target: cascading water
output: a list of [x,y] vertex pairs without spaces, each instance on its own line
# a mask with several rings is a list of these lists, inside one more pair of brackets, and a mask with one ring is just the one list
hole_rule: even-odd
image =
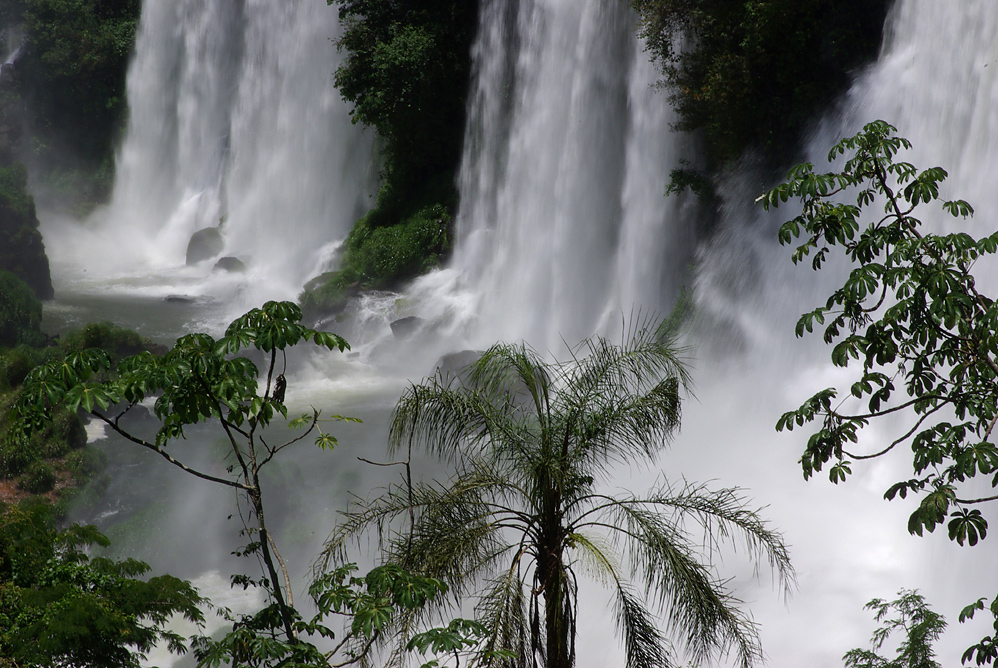
[[[128,75],[130,120],[117,161],[117,179],[110,205],[91,216],[86,234],[52,234],[52,255],[84,259],[90,278],[133,290],[138,283],[159,298],[171,293],[236,302],[234,310],[275,298],[294,298],[304,282],[326,268],[336,243],[344,238],[354,220],[369,206],[371,172],[371,135],[350,122],[349,109],[333,85],[332,76],[340,57],[332,40],[338,32],[337,13],[322,0],[220,2],[147,0],[143,5],[135,58]],[[211,271],[216,259],[185,268],[186,245],[195,231],[219,225],[225,248],[219,255],[238,257],[247,266],[247,274],[236,277]]]
[[[692,362],[698,396],[686,403],[683,431],[660,466],[673,479],[716,480],[715,486],[744,485],[786,534],[799,573],[800,589],[788,606],[748,572],[736,580],[739,593],[760,623],[770,667],[839,666],[842,652],[865,643],[872,626],[860,607],[873,596],[890,597],[901,587],[918,587],[955,628],[938,647],[945,663],[984,633],[957,626],[956,611],[977,596],[995,591],[994,544],[962,551],[938,536],[915,540],[904,531],[910,507],[880,499],[896,472],[887,462],[864,468],[841,489],[819,481],[804,484],[795,460],[803,443],[773,430],[778,415],[837,378],[820,343],[792,340],[795,317],[826,296],[832,277],[793,267],[774,239],[780,216],[762,216],[752,203],[765,187],[748,168],[726,183],[723,219],[716,234],[698,250],[692,201],[663,195],[669,172],[688,151],[668,127],[672,118],[665,96],[649,87],[657,75],[633,37],[633,19],[619,0],[485,0],[476,44],[455,254],[450,267],[418,280],[404,300],[416,315],[438,322],[436,347],[444,350],[523,338],[541,350],[556,350],[594,332],[614,333],[632,313],[664,313],[683,284],[694,284],[698,310],[710,329]],[[289,297],[324,261],[322,249],[343,237],[364,202],[371,143],[353,128],[330,80],[337,56],[328,38],[335,33],[335,14],[323,1],[214,3],[146,0],[137,54],[129,76],[131,123],[121,152],[113,202],[80,232],[43,219],[59,292],[79,290],[220,296],[227,314],[271,296]],[[998,5],[980,1],[947,6],[927,0],[898,0],[882,57],[816,132],[810,159],[819,164],[832,141],[878,116],[893,122],[916,144],[915,163],[949,167],[952,194],[970,200],[979,209],[975,225],[987,230],[998,192],[988,183],[998,131],[998,105],[993,104]],[[341,452],[296,460],[283,472],[284,514],[304,556],[313,552],[342,500],[336,488],[363,492],[375,483]],[[289,400],[370,418],[366,424],[338,434],[341,441],[380,454],[384,417],[400,385],[339,367],[336,371],[317,360],[314,371],[290,378]],[[246,279],[213,278],[202,287],[209,266],[184,268],[184,250],[192,232],[224,219],[225,254],[240,256],[250,267]],[[582,620],[580,667],[618,663],[602,607]],[[156,488],[176,511],[232,503],[228,496],[195,497],[179,472]],[[167,523],[176,554],[191,555],[204,527],[201,512],[195,527],[181,517]],[[617,483],[639,491],[659,472],[624,471]],[[184,329],[200,316],[178,310]]]
[[[636,305],[659,310],[671,302],[686,273],[693,237],[685,198],[662,198],[665,185],[683,147],[670,132],[671,109],[652,86],[657,74],[633,36],[634,22],[625,4],[612,0],[592,2],[523,0],[484,2],[478,38],[473,50],[474,76],[470,97],[466,147],[459,178],[461,197],[456,255],[450,270],[472,296],[463,305],[475,320],[466,323],[472,342],[486,346],[490,339],[525,339],[542,349],[556,350],[593,333],[618,327]],[[415,295],[426,291],[432,303],[445,277],[435,276],[414,287]]]

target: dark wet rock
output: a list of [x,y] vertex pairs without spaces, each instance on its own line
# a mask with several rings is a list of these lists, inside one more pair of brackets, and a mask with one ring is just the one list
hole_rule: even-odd
[[409,316],[391,322],[390,324],[393,334],[396,339],[404,339],[410,336],[422,326],[424,320],[416,316]]
[[231,256],[226,256],[219,259],[213,267],[213,271],[223,271],[233,273],[244,273],[247,268],[244,262],[238,258]]
[[217,257],[224,248],[224,240],[222,236],[220,226],[206,228],[198,231],[193,234],[189,242],[186,253],[186,264],[191,265]]

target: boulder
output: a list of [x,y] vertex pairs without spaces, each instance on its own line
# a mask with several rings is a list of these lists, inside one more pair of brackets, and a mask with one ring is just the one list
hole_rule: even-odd
[[218,256],[224,248],[224,240],[222,236],[220,226],[205,228],[194,233],[189,242],[186,253],[186,265],[192,265]]
[[436,366],[445,376],[461,378],[462,382],[466,380],[464,374],[468,367],[475,362],[481,357],[482,352],[469,349],[453,353],[447,354],[441,357]]
[[244,273],[247,268],[244,262],[237,258],[232,256],[226,256],[219,259],[213,267],[213,271],[223,271],[233,273]]
[[396,339],[403,339],[407,338],[415,332],[422,324],[424,320],[416,316],[409,316],[391,322],[390,324],[393,334]]

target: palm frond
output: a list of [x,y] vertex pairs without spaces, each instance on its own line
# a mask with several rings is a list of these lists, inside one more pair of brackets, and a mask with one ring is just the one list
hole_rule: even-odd
[[627,668],[672,668],[672,651],[668,641],[659,631],[656,621],[638,597],[627,585],[617,581],[615,604],[618,631],[623,635]]
[[571,532],[566,540],[574,555],[578,557],[586,573],[605,586],[612,584],[621,580],[619,558],[612,546],[601,536],[591,536],[584,533]]
[[768,563],[785,595],[789,594],[797,584],[789,553],[781,533],[770,528],[760,515],[760,509],[749,507],[749,501],[738,488],[709,489],[706,485],[685,483],[677,493],[671,484],[664,480],[657,488],[652,490],[641,499],[630,499],[661,510],[670,508],[686,516],[694,516],[712,547],[717,548],[723,543],[736,547],[741,540],[747,548],[748,556],[755,561],[764,560]]
[[[523,668],[529,665],[531,649],[528,604],[526,593],[526,584],[522,578],[520,560],[523,553],[518,553],[507,568],[496,578],[491,581],[488,587],[479,598],[476,611],[482,623],[492,630],[492,634],[485,644],[485,652],[481,665],[491,668]],[[507,657],[498,656],[498,652],[507,652],[511,655]]]
[[393,454],[405,448],[415,447],[450,462],[458,461],[464,454],[489,450],[493,452],[522,453],[529,450],[528,445],[537,438],[534,423],[519,416],[514,396],[506,396],[500,401],[475,389],[456,385],[439,375],[422,385],[409,387],[399,401],[391,417],[389,433],[389,449]]
[[[688,651],[697,662],[710,656],[734,651],[740,665],[746,668],[762,657],[756,626],[739,608],[741,602],[731,594],[727,582],[720,579],[710,567],[704,564],[704,556],[682,528],[682,521],[662,512],[666,499],[650,500],[646,498],[625,500],[608,503],[606,509],[609,521],[601,524],[628,545],[633,574],[643,582],[649,595],[666,611],[670,630],[680,636]],[[771,536],[754,536],[759,527],[735,514],[714,524],[715,529],[720,523],[726,529],[747,527],[747,534],[765,549]],[[772,550],[774,558],[782,564],[784,555],[779,548]],[[685,510],[691,499],[681,497],[679,507]],[[787,560],[784,572],[793,577]],[[702,508],[711,507],[709,500]]]
[[661,381],[644,394],[617,397],[609,394],[602,396],[599,402],[594,401],[586,413],[566,423],[564,429],[574,430],[570,437],[575,445],[572,455],[578,458],[577,467],[591,472],[605,474],[613,464],[628,463],[641,459],[650,462],[667,444],[680,425],[681,403],[678,380],[672,376]]

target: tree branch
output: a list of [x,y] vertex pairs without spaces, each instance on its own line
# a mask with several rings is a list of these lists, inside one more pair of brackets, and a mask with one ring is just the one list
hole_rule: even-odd
[[119,427],[116,422],[100,413],[93,410],[92,414],[104,422],[113,430],[121,436],[132,442],[157,453],[169,462],[187,473],[199,478],[231,487],[244,491],[250,491],[252,487],[235,480],[220,478],[191,468],[186,464],[172,456],[161,447],[137,437]]

